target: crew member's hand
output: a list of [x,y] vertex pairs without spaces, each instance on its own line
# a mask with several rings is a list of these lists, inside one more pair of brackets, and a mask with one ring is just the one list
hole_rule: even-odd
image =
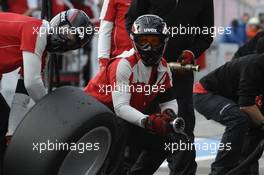
[[5,136],[5,139],[6,145],[9,145],[11,141],[12,137],[12,135],[7,135],[9,136]]
[[110,59],[108,58],[99,58],[99,66],[100,70],[103,70],[106,66],[108,63]]
[[162,112],[161,117],[165,117],[170,118],[173,120],[173,119],[177,118],[177,117],[176,113],[171,109],[170,108],[166,109]]
[[256,95],[255,102],[256,104],[259,109],[262,110],[263,106],[263,95],[258,95],[257,97]]
[[179,62],[184,65],[189,64],[194,64],[194,60],[195,56],[193,52],[189,50],[184,50],[181,54],[178,59]]
[[175,120],[173,128],[174,132],[179,133],[184,132],[185,127],[185,123],[184,119],[178,116],[177,115],[173,110],[168,108],[169,109],[165,109],[162,113],[161,117],[165,117],[164,116],[171,118],[173,121]]
[[154,132],[159,135],[164,136],[174,131],[170,125],[171,120],[172,122],[172,118],[169,117],[161,114],[153,114],[149,116],[148,116],[145,121],[144,124],[145,128],[149,129],[150,131]]

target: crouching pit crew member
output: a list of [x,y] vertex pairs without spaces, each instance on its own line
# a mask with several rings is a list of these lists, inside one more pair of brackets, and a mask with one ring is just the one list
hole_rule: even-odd
[[[256,103],[257,98],[259,102],[259,95],[263,94],[264,88],[264,54],[254,54],[243,57],[234,59],[233,61],[228,62],[214,71],[208,74],[195,84],[194,89],[194,103],[197,110],[209,120],[213,120],[227,127],[226,128],[221,141],[226,147],[218,151],[215,161],[211,164],[211,175],[223,175],[238,165],[241,160],[249,155],[256,147],[263,137],[264,116]],[[242,151],[245,143],[245,137],[247,133],[247,141],[250,145],[247,150]],[[249,174],[250,168],[246,168],[247,172],[243,172],[243,174]],[[258,171],[252,174],[259,174]]]
[[[110,60],[105,69],[101,70],[94,79],[91,80],[84,90],[88,94],[94,97],[114,111],[117,114],[120,127],[120,140],[126,140],[130,146],[139,147],[144,150],[144,154],[152,154],[152,159],[148,161],[139,160],[145,156],[139,156],[137,161],[130,169],[128,174],[132,175],[137,174],[152,175],[159,167],[166,157],[166,152],[164,148],[166,137],[164,137],[173,131],[169,124],[176,116],[177,108],[177,104],[176,100],[172,98],[172,82],[171,73],[167,63],[162,57],[168,40],[168,35],[165,21],[156,15],[144,15],[137,18],[133,24],[131,36],[134,48],[116,58]],[[148,115],[144,111],[153,100],[158,100],[160,105],[161,113]],[[119,150],[121,146],[117,144]]]
[[[25,88],[18,91],[24,94],[28,94],[36,103],[38,101],[47,94],[46,89],[42,80],[42,71],[45,65],[47,52],[64,52],[82,47],[91,40],[93,33],[70,32],[70,29],[76,29],[80,27],[85,29],[93,26],[89,18],[82,10],[72,9],[60,13],[53,18],[50,23],[47,21],[12,13],[0,13],[0,75],[10,72],[20,67],[22,68],[21,74],[24,79],[22,83]],[[0,114],[1,118],[0,123],[0,159],[2,163],[4,151],[6,146],[5,141],[5,137],[8,127],[8,120],[10,109],[2,95],[0,93]],[[20,95],[15,97],[11,110],[16,110],[12,112],[13,116],[18,118],[10,119],[13,130],[8,133],[12,135],[16,127],[22,119],[18,119],[22,112],[20,110],[26,110],[24,105],[29,101],[29,97]],[[21,80],[19,80],[18,84],[21,84]]]

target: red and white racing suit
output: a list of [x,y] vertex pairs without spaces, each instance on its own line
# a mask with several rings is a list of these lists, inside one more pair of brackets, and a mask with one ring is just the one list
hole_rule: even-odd
[[49,25],[47,21],[34,18],[18,14],[12,13],[0,13],[0,76],[5,73],[10,72],[20,67],[24,68],[23,69],[24,79],[25,86],[30,96],[36,101],[42,98],[46,94],[46,90],[43,84],[41,76],[41,71],[44,65],[46,54],[47,33],[46,32]]
[[[167,63],[163,58],[157,67],[147,67],[142,63],[141,59],[138,58],[133,49],[132,49],[125,54],[120,55],[119,58],[115,58],[110,61],[106,67],[106,69],[102,69],[89,83],[85,88],[84,91],[115,111],[118,116],[131,123],[142,127],[142,120],[148,116],[142,113],[147,106],[160,94],[165,94],[166,91],[172,87],[172,82],[171,73]],[[172,97],[168,97],[165,102],[160,103],[161,112],[162,111],[168,108],[173,109],[177,114],[177,108],[178,108],[176,100]]]
[[132,45],[128,34],[125,28],[125,15],[130,5],[131,0],[104,0],[103,6],[102,9],[100,16],[100,21],[101,19],[100,26],[98,44],[98,59],[102,58],[107,59],[115,57],[119,55],[124,51],[127,50],[127,51],[131,49]]

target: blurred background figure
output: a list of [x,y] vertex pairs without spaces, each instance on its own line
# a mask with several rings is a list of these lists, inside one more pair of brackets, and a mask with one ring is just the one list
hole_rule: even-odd
[[232,19],[231,26],[228,28],[226,28],[225,32],[221,37],[220,41],[222,42],[220,43],[228,43],[237,44],[241,46],[242,45],[246,42],[247,37],[246,36],[245,27],[245,23],[238,23],[240,22],[236,19],[234,19],[233,21]]
[[250,18],[250,19],[248,23],[246,31],[247,33],[247,40],[249,40],[253,38],[254,38],[254,37],[261,29],[260,25],[260,21],[258,17],[254,17]]
[[245,26],[247,24],[250,18],[250,17],[249,13],[245,12],[242,16],[240,22],[244,24]]
[[240,30],[242,36],[240,37],[243,38],[244,43],[247,41],[246,28],[248,22],[250,18],[249,12],[248,14],[246,11],[238,21],[239,25],[238,23]]

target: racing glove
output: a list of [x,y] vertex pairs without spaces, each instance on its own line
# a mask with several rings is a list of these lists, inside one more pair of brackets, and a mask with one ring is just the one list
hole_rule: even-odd
[[5,140],[6,145],[9,145],[11,141],[12,137],[13,136],[7,136],[6,135]]
[[162,114],[161,117],[163,117],[163,116],[171,118],[172,121],[173,119],[173,123],[171,123],[171,127],[173,128],[174,132],[179,133],[185,132],[184,131],[185,127],[185,123],[184,119],[176,115],[176,113],[171,109],[165,109]]
[[178,59],[179,62],[184,65],[189,64],[193,64],[194,62],[194,60],[195,56],[193,52],[189,50],[184,50],[181,54]]
[[255,102],[256,106],[258,107],[261,112],[263,108],[263,95],[258,95],[257,97],[256,95]]
[[99,58],[99,66],[100,70],[103,70],[106,66],[108,63],[110,59],[108,58]]
[[161,117],[167,117],[172,119],[172,120],[178,117],[177,116],[176,114],[172,109],[168,108],[169,109],[165,109],[162,113]]
[[154,114],[150,115],[145,119],[144,124],[145,128],[159,135],[164,136],[172,132],[174,131],[170,125],[171,120],[172,122],[172,118],[168,117],[167,115],[159,114]]

